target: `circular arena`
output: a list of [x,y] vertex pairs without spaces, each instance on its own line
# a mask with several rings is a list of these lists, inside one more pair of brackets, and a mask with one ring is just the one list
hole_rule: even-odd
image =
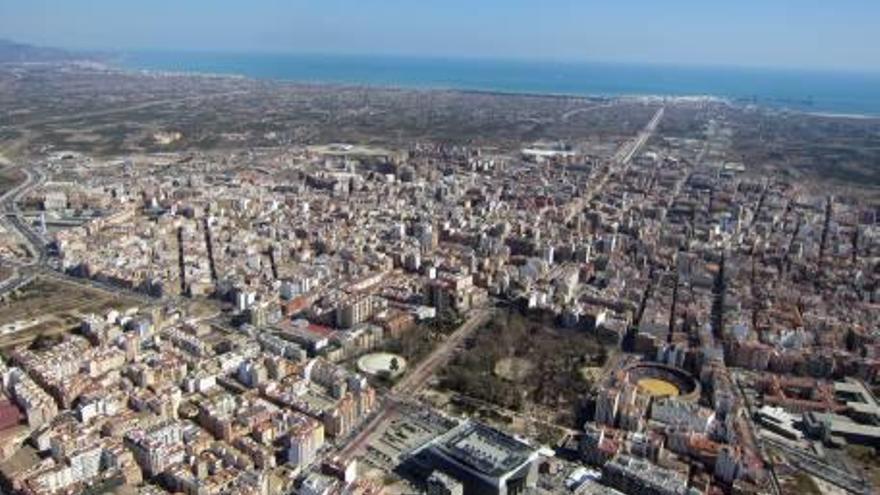
[[679,397],[685,400],[696,401],[700,395],[700,387],[698,381],[689,373],[679,368],[657,363],[637,363],[625,368],[627,380],[631,383],[636,385],[642,393],[658,398],[665,397]]
[[402,357],[398,355],[389,353],[372,353],[361,357],[357,362],[358,369],[363,373],[372,376],[384,376],[393,378],[402,374],[406,368],[406,360]]

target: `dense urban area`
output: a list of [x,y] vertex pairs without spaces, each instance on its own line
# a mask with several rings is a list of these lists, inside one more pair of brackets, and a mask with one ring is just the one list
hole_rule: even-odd
[[0,474],[3,490],[17,494],[252,494],[637,495],[878,493],[880,489],[880,167],[880,120],[797,113],[708,98],[591,98],[285,84],[239,78],[122,71],[91,63],[13,63],[0,65]]

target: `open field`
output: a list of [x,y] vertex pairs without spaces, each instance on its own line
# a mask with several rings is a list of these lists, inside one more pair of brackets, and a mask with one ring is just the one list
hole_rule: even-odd
[[541,139],[566,140],[598,152],[597,143],[614,144],[632,134],[657,108],[638,99],[612,99],[508,94],[466,91],[420,90],[279,83],[232,77],[158,76],[112,70],[69,69],[61,71],[48,67],[17,67],[17,72],[0,70],[0,106],[7,110],[0,115],[0,137],[19,142],[32,151],[45,146],[100,155],[113,155],[146,152],[242,148],[293,144],[320,145],[337,142],[368,145],[410,144],[417,141],[516,146]]
[[847,453],[851,459],[853,459],[864,472],[869,479],[873,482],[875,486],[880,486],[880,457],[877,450],[861,446],[852,445],[847,447]]
[[732,144],[739,155],[738,159],[751,167],[780,174],[786,177],[821,180],[826,188],[830,184],[880,189],[880,169],[876,165],[880,160],[880,119],[841,119],[818,116],[765,112],[730,110],[727,115],[733,129]]
[[795,493],[801,495],[820,495],[824,493],[817,485],[814,479],[807,474],[802,472],[797,472],[789,478],[791,479],[783,481],[783,487],[786,493]]
[[2,161],[0,161],[0,195],[13,188],[25,180],[25,175],[18,169],[3,166]]
[[518,382],[527,379],[530,374],[534,371],[535,366],[530,360],[522,358],[510,357],[512,358],[504,358],[498,361],[495,366],[494,373],[498,376],[512,382]]
[[0,327],[18,322],[16,330],[0,335],[0,348],[29,342],[40,336],[50,336],[65,332],[77,325],[80,320],[76,315],[92,313],[101,314],[113,309],[122,309],[139,306],[137,301],[121,296],[115,296],[105,292],[87,288],[71,283],[42,279],[37,279],[8,300],[0,304]]

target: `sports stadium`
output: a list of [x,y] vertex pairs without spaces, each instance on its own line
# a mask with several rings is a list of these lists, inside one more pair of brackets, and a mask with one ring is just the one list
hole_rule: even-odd
[[646,362],[639,362],[628,366],[624,370],[627,381],[637,386],[640,392],[657,398],[666,397],[678,397],[684,400],[696,401],[700,395],[700,387],[698,381],[689,373],[679,368],[658,363]]

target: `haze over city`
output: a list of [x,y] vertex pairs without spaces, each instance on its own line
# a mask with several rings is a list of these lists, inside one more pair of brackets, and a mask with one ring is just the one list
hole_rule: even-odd
[[880,3],[865,1],[421,1],[0,1],[0,494],[21,495],[872,495],[880,492],[880,53],[877,48]]
[[45,45],[94,50],[185,50],[235,52],[334,53],[369,55],[402,55],[712,65],[722,65],[880,71],[880,52],[877,47],[876,21],[880,15],[880,4],[870,0],[853,0],[843,3],[815,0],[741,1],[731,2],[626,0],[621,2],[558,0],[531,1],[521,0],[449,1],[359,0],[302,1],[260,0],[246,2],[197,0],[191,1],[36,0],[23,2],[6,0],[0,4],[0,32],[10,38]]

